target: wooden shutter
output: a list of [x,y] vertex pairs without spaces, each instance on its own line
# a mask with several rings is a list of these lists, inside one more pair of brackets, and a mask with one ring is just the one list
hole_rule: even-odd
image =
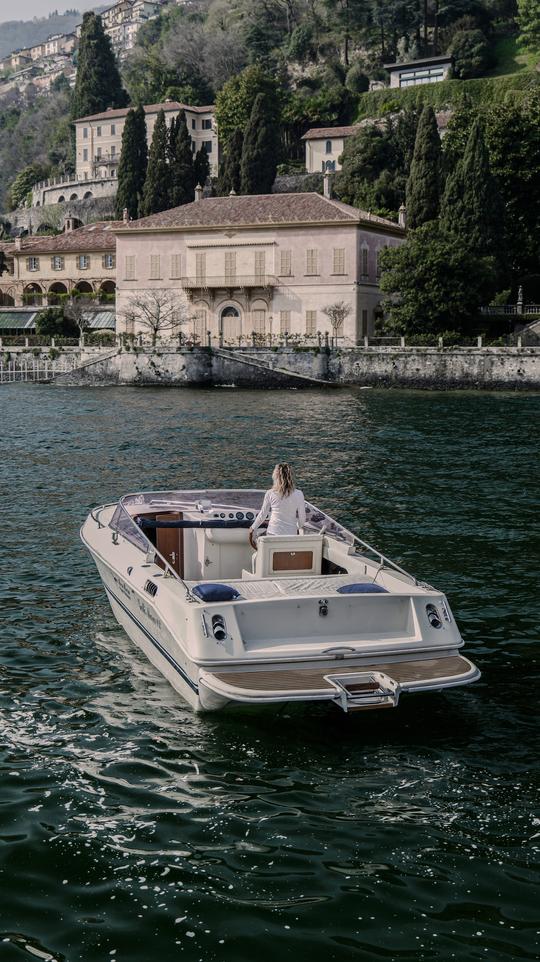
[[135,255],[127,255],[125,258],[125,280],[134,280],[136,273],[136,260]]
[[316,328],[317,312],[314,310],[307,310],[306,313],[306,335],[312,335],[316,333]]
[[290,249],[285,249],[280,251],[280,274],[286,276],[291,276],[292,272],[292,253]]
[[306,275],[318,275],[318,251],[315,249],[308,249],[306,252]]
[[236,277],[236,251],[226,251],[225,254],[225,279],[229,281],[234,281]]
[[264,251],[255,251],[255,276],[258,278],[264,278],[266,271],[266,256]]
[[290,333],[291,311],[289,310],[284,310],[280,312],[280,334]]
[[254,309],[253,312],[253,332],[259,334],[265,334],[266,318],[266,310],[262,309]]
[[179,279],[181,276],[181,255],[177,253],[175,254],[171,254],[171,258],[170,275],[171,279]]
[[333,250],[333,274],[345,274],[345,249],[340,248]]

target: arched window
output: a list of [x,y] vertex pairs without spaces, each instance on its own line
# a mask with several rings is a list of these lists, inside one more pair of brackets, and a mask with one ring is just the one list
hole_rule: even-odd
[[89,199],[93,197],[93,195],[91,191],[87,191],[84,195],[84,199]]
[[70,201],[76,200],[78,199],[78,195],[75,193],[73,193],[70,197]]
[[332,152],[332,143],[331,139],[326,141],[325,150],[326,154],[331,154]]

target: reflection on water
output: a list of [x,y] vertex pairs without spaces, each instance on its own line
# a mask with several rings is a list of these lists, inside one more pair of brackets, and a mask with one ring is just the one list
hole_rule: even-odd
[[[151,957],[269,962],[277,959],[531,959],[535,957],[534,872],[540,829],[533,815],[535,724],[530,681],[538,633],[534,603],[538,588],[532,548],[536,400],[533,396],[353,391],[339,393],[50,389],[45,386],[15,385],[2,387],[3,576],[0,590],[3,629],[0,686],[3,791],[0,824],[1,915],[0,960],[33,959],[148,962]],[[484,671],[482,681],[469,689],[405,698],[397,711],[348,717],[320,706],[270,715],[197,716],[187,708],[115,624],[89,558],[78,543],[78,527],[91,506],[143,487],[265,485],[275,459],[293,460],[305,494],[412,571],[447,590],[472,656]]]

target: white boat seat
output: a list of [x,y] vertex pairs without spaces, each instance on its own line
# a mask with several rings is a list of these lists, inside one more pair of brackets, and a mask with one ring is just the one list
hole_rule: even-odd
[[273,577],[271,578],[288,577],[299,574],[304,575],[321,574],[323,539],[323,534],[317,534],[285,536],[262,536],[257,539],[257,551],[253,557],[253,573],[257,578]]

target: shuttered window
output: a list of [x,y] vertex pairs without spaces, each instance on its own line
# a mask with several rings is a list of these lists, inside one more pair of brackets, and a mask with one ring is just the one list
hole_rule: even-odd
[[78,269],[83,270],[89,269],[90,265],[90,255],[79,255],[77,259],[77,263]]
[[206,279],[206,254],[203,252],[197,252],[195,256],[196,256],[196,280],[200,283],[204,283]]
[[264,334],[266,325],[266,310],[262,309],[255,309],[252,316],[253,318],[253,332],[259,334]]
[[319,272],[318,267],[318,251],[315,249],[308,249],[306,252],[306,275],[318,275]]
[[27,257],[26,262],[27,270],[33,272],[39,270],[39,257]]
[[172,254],[170,264],[170,275],[171,279],[179,279],[181,276],[181,254]]
[[361,272],[363,277],[367,277],[369,273],[368,262],[368,248],[362,248],[362,263]]
[[56,255],[51,258],[51,268],[56,271],[64,269],[64,257],[62,256]]
[[160,255],[150,255],[150,279],[160,279]]
[[306,335],[312,335],[316,333],[317,312],[314,310],[307,310],[306,313]]
[[345,274],[345,249],[340,248],[333,250],[333,274]]
[[280,274],[284,276],[292,276],[292,254],[291,250],[285,249],[280,251]]
[[291,310],[284,310],[280,312],[280,334],[290,333],[291,314]]
[[113,269],[116,264],[116,259],[114,254],[105,254],[102,258],[102,264],[103,268],[108,269]]
[[200,343],[206,343],[207,327],[207,310],[204,308],[198,308],[195,313],[194,320],[194,335]]
[[234,280],[236,277],[236,251],[229,251],[225,253],[225,278],[228,280]]
[[266,260],[266,256],[264,251],[255,251],[255,277],[263,278],[265,274]]
[[125,280],[134,280],[136,275],[136,259],[135,255],[127,255],[125,258]]

